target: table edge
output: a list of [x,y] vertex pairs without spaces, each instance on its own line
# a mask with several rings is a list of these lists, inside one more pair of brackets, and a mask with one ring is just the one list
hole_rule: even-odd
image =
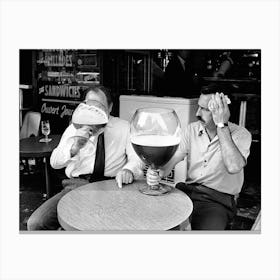
[[[68,231],[83,231],[102,232],[138,232],[136,231],[143,232],[154,232],[152,231],[164,232],[171,229],[172,227],[168,229],[149,230],[145,229],[143,230],[139,229],[135,230],[127,230],[129,229],[119,230],[81,230],[72,226],[65,222],[58,212],[59,204],[60,204],[62,199],[66,196],[72,192],[76,191],[81,190],[81,189],[93,184],[97,184],[100,182],[94,182],[79,187],[66,193],[59,201],[57,205],[57,217],[60,224],[63,228],[64,229]],[[193,211],[193,203],[189,196],[187,194],[180,190],[174,187],[174,191],[175,189],[177,193],[183,194],[187,199],[189,203],[190,208],[189,212],[190,212],[185,220],[182,220],[182,221],[179,225],[186,220],[189,218]],[[112,182],[116,179],[111,179]],[[139,181],[146,181],[144,180],[136,180]],[[179,226],[178,225],[174,225],[177,226]]]

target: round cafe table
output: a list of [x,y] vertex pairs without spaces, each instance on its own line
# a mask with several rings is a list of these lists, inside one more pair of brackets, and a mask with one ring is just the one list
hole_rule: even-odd
[[41,142],[38,141],[43,138],[44,138],[44,136],[40,136],[24,138],[20,140],[20,157],[23,158],[28,158],[32,157],[37,158],[45,158],[45,172],[46,190],[47,198],[51,197],[50,196],[50,189],[49,168],[49,159],[52,152],[56,147],[59,143],[61,136],[62,135],[49,135],[49,138],[53,140],[47,143]]
[[57,205],[58,221],[65,230],[102,231],[111,231],[158,230],[168,230],[180,224],[190,216],[193,208],[192,202],[186,194],[179,190],[174,188],[171,192],[160,196],[151,196],[143,194],[138,191],[139,186],[143,185],[145,181],[141,180],[128,185],[124,185],[122,189],[117,188],[115,180],[106,180],[85,185],[71,191],[64,195]]

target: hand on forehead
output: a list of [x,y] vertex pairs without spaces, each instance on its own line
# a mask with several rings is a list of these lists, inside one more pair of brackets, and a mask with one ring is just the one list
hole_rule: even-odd
[[231,100],[227,97],[229,96],[223,94],[223,92],[217,92],[214,94],[212,94],[210,99],[208,103],[208,108],[210,111],[214,108],[216,104],[220,106],[223,105],[228,106],[226,105],[231,104]]

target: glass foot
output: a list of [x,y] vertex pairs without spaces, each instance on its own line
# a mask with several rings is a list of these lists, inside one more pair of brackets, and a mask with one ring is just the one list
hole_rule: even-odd
[[172,189],[173,188],[167,185],[159,184],[159,188],[157,189],[151,189],[151,187],[147,185],[144,186],[140,188],[139,189],[140,192],[147,195],[159,196],[170,192]]
[[47,138],[43,138],[38,141],[40,142],[47,143],[53,140],[51,138],[45,139]]

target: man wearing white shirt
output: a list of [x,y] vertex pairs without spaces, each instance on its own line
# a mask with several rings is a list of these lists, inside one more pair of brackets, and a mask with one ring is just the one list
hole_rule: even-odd
[[[59,226],[56,207],[60,199],[70,190],[93,181],[103,180],[109,178],[116,178],[117,185],[121,188],[123,183],[126,184],[132,183],[134,179],[142,175],[143,164],[134,151],[130,141],[130,127],[127,121],[109,115],[112,110],[112,103],[109,91],[104,86],[97,86],[87,89],[85,103],[88,105],[94,105],[99,104],[98,106],[103,109],[109,116],[106,126],[100,124],[98,133],[92,133],[92,128],[97,126],[83,125],[83,126],[73,123],[70,124],[63,134],[59,144],[52,154],[50,161],[52,167],[56,169],[60,169],[65,167],[65,174],[69,179],[63,180],[62,184],[64,189],[41,205],[31,216],[28,221],[27,226],[28,230],[56,230]],[[98,135],[104,131],[104,143],[105,151],[103,167],[103,173],[101,177],[95,178],[94,173],[96,162]],[[73,143],[73,136],[83,136],[90,139],[85,146],[77,149]]]
[[201,89],[201,93],[198,103],[198,109],[196,115],[199,121],[189,124],[184,130],[179,147],[171,160],[156,173],[149,168],[147,172],[147,180],[149,185],[157,185],[161,177],[168,175],[175,164],[179,162],[187,155],[187,177],[186,182],[179,183],[175,186],[182,190],[192,199],[193,205],[193,211],[190,217],[191,226],[193,230],[225,230],[228,224],[232,219],[236,211],[234,196],[240,192],[244,181],[244,171],[250,151],[250,147],[252,138],[250,132],[244,128],[233,123],[229,122],[230,114],[227,98],[224,93],[220,93],[220,87],[216,84],[212,84]]

